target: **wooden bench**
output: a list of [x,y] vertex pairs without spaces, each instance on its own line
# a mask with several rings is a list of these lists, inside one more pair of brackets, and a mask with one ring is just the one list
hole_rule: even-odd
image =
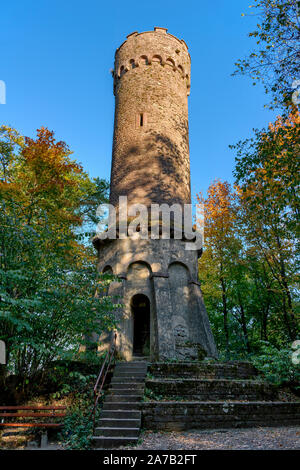
[[[55,418],[64,418],[66,415],[66,406],[0,406],[0,416],[1,420],[0,425],[2,427],[28,427],[51,428],[59,428],[63,426],[62,422],[45,422],[41,421],[37,422],[20,421],[16,421],[17,418],[22,418],[22,420],[28,418],[35,418],[40,420],[42,418],[51,418],[52,421]],[[9,422],[4,421],[5,417],[9,419]],[[25,413],[22,411],[28,411]]]

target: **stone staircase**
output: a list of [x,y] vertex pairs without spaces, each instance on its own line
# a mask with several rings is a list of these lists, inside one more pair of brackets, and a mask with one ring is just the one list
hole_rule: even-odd
[[281,400],[277,388],[265,382],[258,374],[251,364],[245,362],[209,363],[185,363],[160,363],[150,364],[149,369],[150,378],[145,383],[147,400],[143,404],[143,428],[151,430],[163,430],[167,431],[195,429],[222,429],[263,426],[284,426],[300,424],[300,400],[294,396]]
[[109,389],[104,402],[100,417],[95,429],[95,433],[93,437],[93,447],[100,449],[108,449],[137,443],[141,425],[141,403],[144,393],[144,388],[147,371],[147,362],[140,360],[129,362],[121,362],[116,365]]
[[[93,444],[95,448],[110,449],[137,443],[142,423],[144,429],[160,431],[175,431],[193,429],[223,429],[264,426],[284,426],[300,424],[300,400],[291,396],[292,401],[280,400],[277,389],[261,379],[251,364],[246,362],[224,363],[153,363],[148,365],[147,358],[136,357],[133,362],[121,362],[116,365],[109,389],[104,402],[100,417],[95,429]],[[148,369],[149,377],[145,377]],[[146,400],[142,401],[145,393]]]

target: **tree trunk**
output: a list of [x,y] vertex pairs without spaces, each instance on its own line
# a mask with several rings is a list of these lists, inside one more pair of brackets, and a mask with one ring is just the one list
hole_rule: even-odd
[[241,301],[239,301],[240,305],[240,312],[242,329],[245,342],[247,351],[249,353],[251,353],[251,349],[249,341],[248,333],[247,328],[245,314],[243,306]]
[[261,339],[265,341],[268,341],[267,328],[267,322],[269,309],[269,305],[267,305],[267,307],[262,309],[261,326]]
[[222,290],[223,315],[224,328],[225,338],[226,354],[226,358],[229,359],[229,337],[228,320],[227,301],[226,295],[226,291],[225,282],[223,277],[220,278]]
[[[281,241],[278,236],[276,238],[279,249],[280,276],[282,287],[283,285],[283,294],[286,298],[283,299],[284,317],[289,336],[292,342],[296,339],[297,335],[297,330],[292,301],[291,295],[286,273],[285,264],[281,251]],[[286,306],[286,299],[287,301],[287,309]]]

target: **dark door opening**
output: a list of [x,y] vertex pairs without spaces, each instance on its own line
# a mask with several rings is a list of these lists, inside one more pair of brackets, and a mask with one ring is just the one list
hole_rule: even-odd
[[146,356],[150,356],[150,303],[148,297],[142,294],[136,294],[132,299],[131,303],[131,307],[133,318],[133,354]]

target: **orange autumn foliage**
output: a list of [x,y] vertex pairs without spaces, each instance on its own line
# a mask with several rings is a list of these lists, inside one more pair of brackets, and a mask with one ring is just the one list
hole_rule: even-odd
[[37,132],[37,139],[25,137],[25,143],[19,155],[14,170],[14,176],[7,181],[0,181],[0,191],[3,197],[8,199],[12,198],[19,203],[20,210],[28,223],[33,218],[41,219],[45,217],[53,222],[57,221],[77,225],[81,223],[81,217],[75,212],[81,196],[78,192],[79,180],[85,177],[82,167],[77,163],[69,158],[71,153],[67,145],[63,141],[55,142],[54,132],[42,126]]
[[202,203],[204,211],[204,229],[205,239],[212,240],[212,239],[220,245],[226,242],[227,237],[233,228],[235,217],[233,209],[234,196],[230,184],[227,182],[222,182],[219,180],[215,180],[209,187],[206,198],[200,193],[196,195],[198,205]]

